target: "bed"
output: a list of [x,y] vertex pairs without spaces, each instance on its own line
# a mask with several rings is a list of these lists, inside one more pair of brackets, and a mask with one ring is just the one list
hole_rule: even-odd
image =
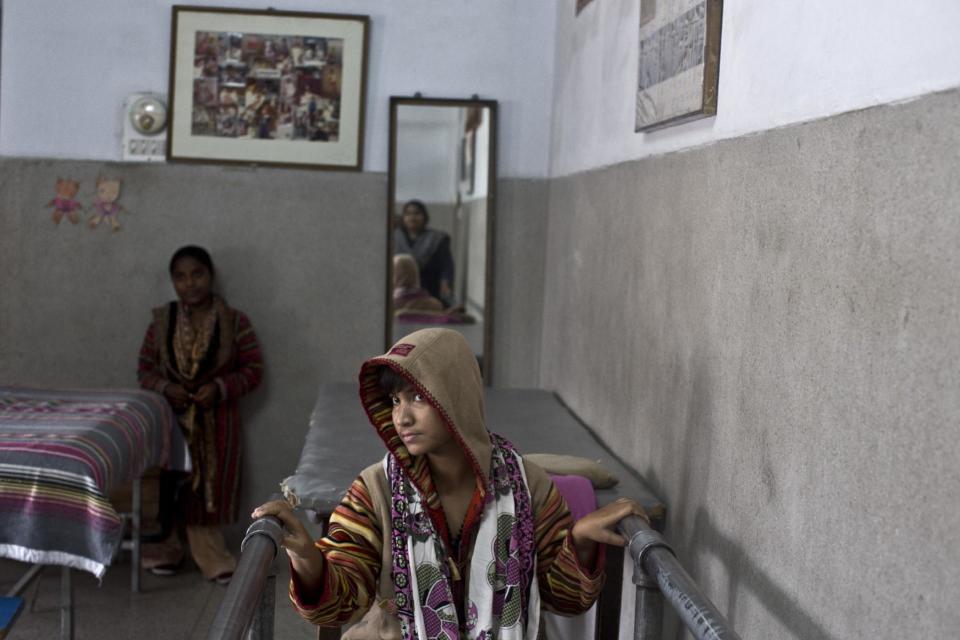
[[157,393],[141,390],[50,389],[0,385],[0,556],[36,565],[61,565],[65,592],[69,592],[69,569],[84,570],[100,579],[118,553],[124,528],[123,519],[106,497],[123,483],[133,483],[134,513],[123,515],[131,520],[131,542],[123,546],[132,550],[131,587],[139,591],[139,480],[143,472],[153,466],[185,471],[190,469],[189,455],[175,416],[166,400]]
[[[328,383],[320,386],[316,403],[311,415],[300,460],[293,475],[284,479],[281,485],[284,495],[316,521],[321,522],[331,513],[361,469],[384,456],[384,447],[369,423],[361,406],[357,383]],[[502,389],[486,388],[485,393],[487,428],[510,439],[522,453],[546,453],[572,455],[596,461],[620,480],[614,487],[596,490],[597,503],[601,506],[623,496],[632,497],[642,505],[650,516],[654,528],[662,530],[666,507],[636,474],[621,462],[550,392],[536,389]],[[614,637],[618,629],[623,556],[622,549],[610,548],[608,552],[608,579],[598,607],[596,638]]]

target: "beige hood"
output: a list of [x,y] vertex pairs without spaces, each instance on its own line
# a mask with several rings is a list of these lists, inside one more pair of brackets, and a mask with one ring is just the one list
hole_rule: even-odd
[[387,448],[395,454],[411,479],[432,504],[435,498],[427,464],[423,456],[412,457],[397,434],[392,421],[392,405],[390,399],[379,389],[378,380],[381,367],[388,366],[410,382],[440,414],[447,427],[463,448],[472,464],[481,490],[486,488],[491,456],[491,441],[485,425],[482,377],[475,356],[463,336],[455,331],[443,328],[431,328],[414,332],[398,341],[386,354],[367,360],[362,366],[359,378],[361,401],[371,422]]

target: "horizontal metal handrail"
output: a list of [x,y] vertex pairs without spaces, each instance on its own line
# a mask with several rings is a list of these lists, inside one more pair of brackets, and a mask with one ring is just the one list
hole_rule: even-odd
[[[634,583],[637,587],[635,614],[635,640],[657,640],[661,637],[662,597],[666,598],[696,640],[741,640],[725,618],[703,593],[679,562],[669,544],[642,519],[636,516],[629,516],[618,522],[618,529],[628,542],[628,548],[634,563]],[[240,561],[207,636],[207,640],[239,640],[249,628],[253,637],[272,639],[272,621],[273,593],[264,593],[264,586],[276,584],[268,576],[271,564],[279,551],[283,537],[283,526],[276,517],[266,516],[253,522],[248,529],[242,544]],[[262,618],[259,630],[257,624],[251,625],[255,617]]]
[[635,614],[635,640],[646,640],[650,638],[660,638],[660,611],[659,596],[650,592],[656,588],[670,604],[696,640],[741,640],[725,618],[704,594],[678,561],[672,549],[659,533],[655,531],[642,519],[636,516],[628,516],[618,523],[618,529],[628,541],[628,547],[634,562],[635,571],[634,582],[637,586],[637,596]]
[[[239,640],[251,625],[255,616],[266,618],[263,622],[270,628],[251,634],[258,637],[272,637],[272,615],[274,594],[264,591],[265,586],[275,584],[274,580],[268,578],[270,568],[281,546],[283,535],[283,528],[279,519],[272,516],[265,516],[253,522],[247,530],[241,548],[241,556],[237,567],[207,635],[207,640]],[[283,499],[279,495],[270,499]]]

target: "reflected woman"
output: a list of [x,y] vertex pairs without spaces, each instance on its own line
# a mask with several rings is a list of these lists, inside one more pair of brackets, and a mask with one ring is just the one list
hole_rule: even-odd
[[[221,526],[236,522],[240,482],[240,420],[238,399],[258,386],[262,377],[262,359],[257,339],[247,315],[228,306],[221,297],[213,293],[214,267],[208,252],[199,246],[184,246],[175,252],[168,266],[177,300],[155,308],[139,354],[138,376],[141,387],[162,393],[173,408],[188,444],[193,469],[185,479],[166,471],[161,477],[161,508],[177,514],[177,524],[184,525],[191,555],[206,579],[226,584],[235,569],[236,561],[226,548]],[[143,567],[158,575],[175,574],[184,554],[175,525],[166,542],[144,547]]]
[[410,200],[403,206],[400,224],[394,229],[394,254],[409,254],[413,256],[419,268],[421,285],[430,295],[443,301],[449,307],[453,302],[452,286],[454,274],[454,265],[450,247],[450,238],[447,233],[434,229],[428,228],[429,214],[424,203],[418,200]]
[[407,254],[396,254],[393,259],[393,303],[395,312],[408,311],[419,311],[438,312],[443,311],[444,306],[441,301],[422,288],[418,269],[414,256]]

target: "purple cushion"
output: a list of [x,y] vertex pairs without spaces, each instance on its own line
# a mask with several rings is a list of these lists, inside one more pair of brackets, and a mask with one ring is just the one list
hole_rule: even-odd
[[549,475],[567,503],[575,521],[587,514],[596,510],[597,504],[594,489],[589,479],[582,476],[570,475]]

